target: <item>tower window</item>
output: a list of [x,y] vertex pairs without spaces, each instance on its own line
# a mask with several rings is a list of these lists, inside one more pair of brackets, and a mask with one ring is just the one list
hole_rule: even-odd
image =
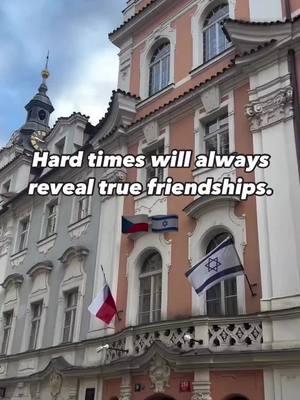
[[204,62],[206,62],[224,51],[229,47],[230,43],[226,37],[222,29],[222,23],[225,19],[229,17],[229,8],[227,4],[222,4],[215,8],[210,12],[205,20],[203,30],[203,38],[204,58]]
[[165,42],[158,47],[154,52],[151,59],[150,64],[150,71],[149,92],[150,97],[164,88],[169,85],[170,75],[170,42]]
[[45,120],[46,116],[46,112],[44,110],[40,110],[38,114],[40,120],[43,121]]

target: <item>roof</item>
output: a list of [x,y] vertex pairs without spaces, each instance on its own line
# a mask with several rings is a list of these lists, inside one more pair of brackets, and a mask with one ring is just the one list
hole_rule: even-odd
[[136,13],[127,20],[120,25],[120,26],[116,28],[110,33],[109,34],[109,38],[126,26],[131,22],[134,20],[144,12],[149,6],[158,1],[159,0],[150,0],[149,3],[148,3]]

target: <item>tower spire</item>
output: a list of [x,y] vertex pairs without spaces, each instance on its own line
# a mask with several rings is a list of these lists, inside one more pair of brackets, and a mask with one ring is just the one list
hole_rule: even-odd
[[48,69],[49,59],[49,50],[48,50],[46,58],[45,67],[44,69],[43,69],[41,74],[43,79],[43,83],[45,84],[47,79],[49,78],[50,74]]

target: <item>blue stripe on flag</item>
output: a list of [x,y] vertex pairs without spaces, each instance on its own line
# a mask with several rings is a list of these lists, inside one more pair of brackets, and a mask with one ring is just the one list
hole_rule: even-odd
[[156,229],[152,228],[152,232],[156,232],[169,231],[178,231],[178,228],[176,227],[168,227],[170,228],[166,228]]
[[238,265],[238,266],[233,267],[219,272],[219,273],[214,274],[213,276],[206,280],[204,284],[199,287],[196,291],[197,294],[201,293],[208,285],[214,282],[214,281],[226,276],[229,275],[237,273],[243,271],[243,269],[242,265]]
[[157,215],[157,217],[155,216],[151,217],[151,219],[157,221],[169,219],[178,219],[178,216],[176,215],[169,215],[167,216],[163,216],[159,217]]

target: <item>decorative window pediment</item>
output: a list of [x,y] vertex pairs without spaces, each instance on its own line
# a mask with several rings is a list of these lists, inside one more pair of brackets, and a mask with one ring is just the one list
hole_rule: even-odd
[[63,264],[68,265],[72,260],[72,259],[76,258],[80,260],[81,260],[88,256],[89,252],[90,251],[86,248],[81,246],[75,246],[67,249],[59,259]]
[[52,271],[53,267],[53,265],[51,261],[47,261],[45,262],[41,262],[36,264],[27,271],[27,275],[28,275],[32,278],[37,274],[42,272],[46,272],[48,273]]
[[13,284],[17,287],[18,287],[23,283],[24,279],[23,275],[15,273],[8,276],[6,278],[1,285],[4,289],[6,289],[12,284]]
[[238,196],[233,196],[230,195],[226,196],[219,197],[211,196],[203,196],[198,198],[191,203],[186,207],[185,207],[183,211],[189,216],[195,219],[198,219],[205,211],[208,207],[218,205],[216,204],[225,203],[235,203],[240,201],[240,200]]

